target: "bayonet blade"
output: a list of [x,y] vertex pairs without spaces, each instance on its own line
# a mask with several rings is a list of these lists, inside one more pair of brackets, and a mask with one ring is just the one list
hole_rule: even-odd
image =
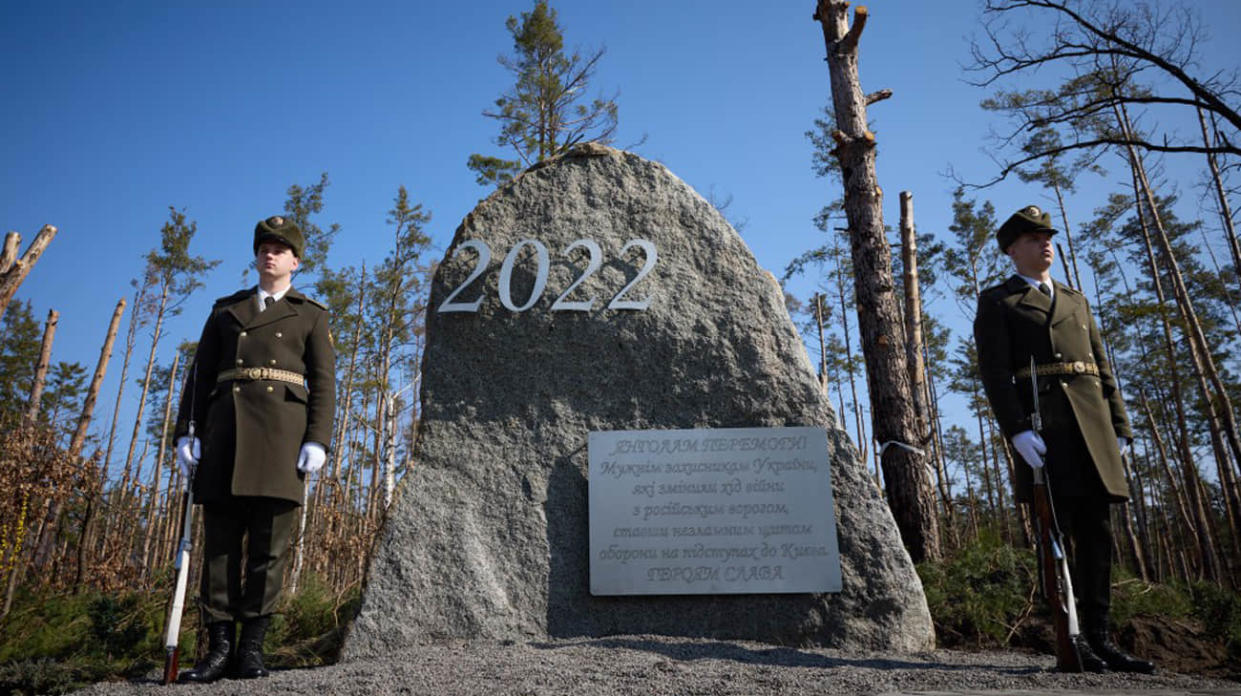
[[1030,356],[1030,373],[1033,401],[1033,411],[1031,415],[1031,422],[1033,430],[1037,433],[1040,433],[1042,428],[1039,400],[1039,391],[1037,371],[1035,359],[1033,355]]

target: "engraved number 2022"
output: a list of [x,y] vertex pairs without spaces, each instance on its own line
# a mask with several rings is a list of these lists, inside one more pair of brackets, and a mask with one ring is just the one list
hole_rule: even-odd
[[[523,239],[514,244],[502,263],[497,291],[502,305],[514,313],[530,309],[542,295],[546,287],[550,265],[548,250],[542,242],[532,239]],[[603,254],[597,242],[589,239],[579,239],[568,245],[561,253],[568,258],[576,248],[586,249],[588,261],[585,271],[551,304],[550,311],[588,311],[594,308],[595,297],[577,301],[565,299],[591,275],[601,268]],[[454,301],[461,292],[486,271],[491,259],[490,248],[482,240],[471,239],[461,243],[454,257],[460,254],[462,249],[473,249],[478,256],[475,266],[469,275],[446,299],[439,307],[438,312],[477,312],[483,301],[482,296],[472,302]],[[636,246],[642,250],[645,260],[642,267],[633,279],[619,291],[607,305],[608,309],[646,310],[651,299],[637,300],[622,299],[656,266],[658,258],[656,247],[650,240],[630,239],[621,249],[620,256],[624,256],[629,249]],[[529,296],[520,306],[512,298],[512,273],[519,253],[524,246],[530,246],[534,251],[536,266],[535,280]]]

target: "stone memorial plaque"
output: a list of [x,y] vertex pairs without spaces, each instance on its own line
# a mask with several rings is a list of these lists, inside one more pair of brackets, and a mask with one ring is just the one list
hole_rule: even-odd
[[811,427],[590,432],[589,440],[590,591],[594,595],[795,593],[802,592],[840,592],[841,576],[831,490],[826,431]]

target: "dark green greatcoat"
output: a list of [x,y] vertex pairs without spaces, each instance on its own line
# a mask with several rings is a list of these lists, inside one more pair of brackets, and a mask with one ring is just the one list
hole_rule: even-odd
[[[1016,370],[1029,367],[1031,354],[1038,364],[1084,362],[1098,365],[1099,377],[1087,374],[1040,377],[1040,404],[1049,450],[1055,442],[1084,442],[1087,451],[1075,460],[1092,463],[1109,497],[1115,502],[1128,499],[1128,489],[1116,437],[1132,437],[1122,398],[1104,351],[1098,329],[1083,294],[1056,282],[1054,302],[1017,275],[1005,282],[981,292],[974,327],[980,372],[985,392],[1004,435],[1008,438],[1031,428],[1032,395],[1029,378],[1015,379]],[[1032,495],[1031,468],[1020,464],[1015,467],[1017,500],[1029,503]]]
[[[203,451],[195,477],[194,490],[196,503],[222,502],[232,496],[257,496],[302,502],[305,476],[295,468],[302,444],[309,441],[330,447],[335,394],[334,350],[330,339],[327,308],[292,289],[265,311],[258,311],[255,287],[216,300],[204,327],[182,398],[176,428],[177,437],[187,434],[192,412]],[[305,375],[306,386],[281,381],[261,380],[217,383],[217,374],[237,367],[271,367]]]

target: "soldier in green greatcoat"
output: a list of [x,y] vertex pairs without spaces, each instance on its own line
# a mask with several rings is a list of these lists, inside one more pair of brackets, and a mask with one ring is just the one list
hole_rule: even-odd
[[[1017,273],[1002,284],[981,292],[974,327],[981,377],[988,400],[1002,431],[1025,464],[1015,467],[1016,499],[1029,504],[1032,498],[1032,469],[1044,466],[1059,526],[1072,545],[1072,578],[1077,597],[1084,638],[1078,645],[1086,670],[1152,672],[1153,664],[1122,651],[1110,638],[1108,626],[1112,539],[1109,504],[1128,500],[1129,494],[1121,458],[1133,439],[1121,394],[1106,357],[1098,329],[1082,293],[1054,281],[1049,273],[1055,258],[1050,215],[1036,206],[1028,206],[1014,213],[996,232],[999,246],[1012,260]],[[1031,355],[1036,365],[1043,429],[1040,435],[1032,429]]]
[[262,657],[263,638],[280,596],[291,536],[296,525],[307,476],[322,468],[331,436],[335,394],[334,355],[327,308],[293,289],[291,283],[304,249],[303,234],[294,222],[276,215],[256,224],[253,242],[259,285],[216,300],[206,321],[183,391],[176,428],[178,458],[192,479],[195,502],[203,505],[204,557],[200,603],[210,644],[205,658],[180,676],[182,681],[211,682],[229,673],[245,679],[267,676]]

